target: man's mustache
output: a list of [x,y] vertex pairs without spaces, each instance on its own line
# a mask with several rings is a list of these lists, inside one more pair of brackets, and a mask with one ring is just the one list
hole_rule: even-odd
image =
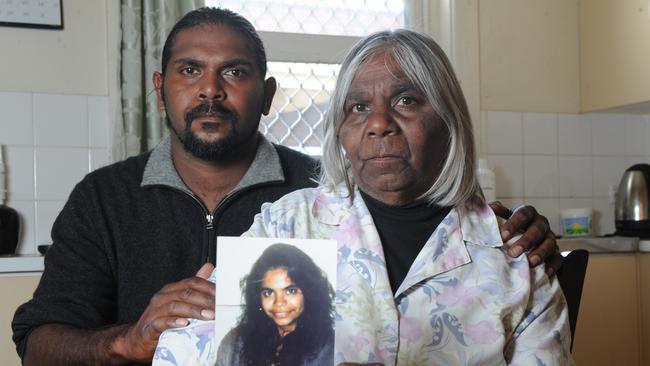
[[197,106],[192,109],[185,114],[185,119],[186,127],[189,128],[193,120],[199,117],[206,115],[216,114],[221,118],[233,124],[237,122],[239,117],[236,112],[230,110],[217,103],[213,102],[211,103],[204,103]]

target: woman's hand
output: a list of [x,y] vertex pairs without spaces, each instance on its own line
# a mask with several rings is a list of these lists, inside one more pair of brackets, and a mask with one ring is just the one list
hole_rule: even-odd
[[504,242],[510,239],[519,232],[524,234],[509,248],[508,253],[511,257],[516,257],[529,250],[528,257],[531,266],[536,266],[543,262],[546,262],[546,273],[550,276],[554,274],[561,266],[562,260],[556,240],[555,235],[551,230],[547,219],[538,213],[534,207],[530,206],[524,206],[513,212],[504,206],[498,200],[489,204],[492,209],[497,216],[507,219],[507,221],[501,225],[500,232]]

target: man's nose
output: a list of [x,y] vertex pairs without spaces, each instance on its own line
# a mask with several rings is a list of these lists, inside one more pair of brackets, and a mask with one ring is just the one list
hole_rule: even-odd
[[368,120],[366,130],[368,137],[383,137],[387,136],[394,135],[399,131],[399,128],[395,121],[393,117],[387,109],[383,108],[379,108],[372,111],[368,117]]
[[216,100],[221,100],[225,99],[226,95],[222,82],[218,76],[210,75],[206,75],[203,79],[200,84],[199,93],[199,99],[206,102]]

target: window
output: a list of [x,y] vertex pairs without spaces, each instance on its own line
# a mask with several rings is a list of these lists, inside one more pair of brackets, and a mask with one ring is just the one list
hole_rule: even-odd
[[267,1],[206,0],[206,5],[224,7],[239,13],[254,24],[265,44],[269,61],[268,76],[276,77],[278,88],[269,115],[262,118],[259,129],[269,140],[312,155],[321,155],[322,126],[330,95],[334,88],[340,62],[344,54],[361,36],[380,30],[404,27],[405,12],[403,0],[274,0]]

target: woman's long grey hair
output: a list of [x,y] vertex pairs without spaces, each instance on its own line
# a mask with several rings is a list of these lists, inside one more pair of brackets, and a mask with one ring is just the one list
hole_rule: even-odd
[[445,157],[431,157],[431,159],[444,159],[440,172],[431,187],[420,197],[439,205],[450,206],[482,201],[483,197],[475,173],[475,150],[473,132],[468,108],[458,81],[448,59],[440,47],[429,37],[411,30],[400,29],[375,33],[361,40],[349,51],[342,64],[326,117],[324,128],[324,148],[322,162],[321,184],[333,189],[341,183],[345,183],[350,197],[353,193],[354,182],[353,172],[342,148],[338,134],[345,117],[345,101],[352,82],[360,67],[377,55],[386,52],[397,62],[406,76],[426,97],[449,131],[448,152]]

